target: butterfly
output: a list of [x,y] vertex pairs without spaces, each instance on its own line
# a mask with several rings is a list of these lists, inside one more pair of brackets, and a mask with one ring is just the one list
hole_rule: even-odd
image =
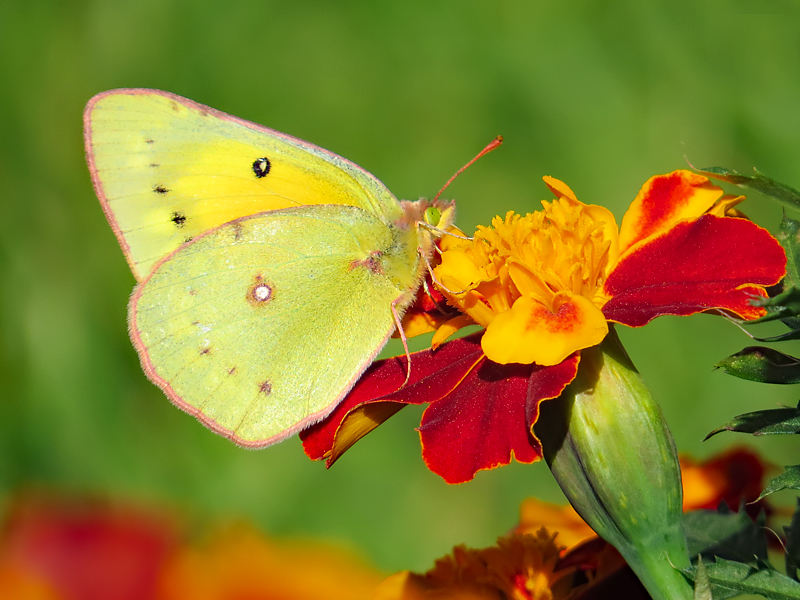
[[309,143],[161,90],[117,89],[92,97],[83,113],[86,156],[96,194],[137,281],[129,306],[129,332],[145,373],[180,408],[198,418],[205,426],[245,447],[264,447],[282,440],[324,418],[343,399],[388,340],[419,289],[439,235],[455,220],[455,203],[437,200],[400,201],[373,175],[345,159]]

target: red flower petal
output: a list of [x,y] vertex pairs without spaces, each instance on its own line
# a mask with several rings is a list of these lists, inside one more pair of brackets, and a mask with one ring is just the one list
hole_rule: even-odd
[[621,224],[619,242],[622,253],[637,242],[650,236],[669,229],[673,224],[685,219],[694,219],[699,217],[712,207],[723,191],[712,183],[704,176],[685,170],[679,170],[671,173],[652,177],[644,185],[626,213]]
[[[300,433],[306,455],[315,460],[326,458],[328,467],[350,446],[406,404],[432,403],[423,415],[420,431],[426,465],[449,483],[459,483],[472,479],[477,471],[508,464],[513,456],[520,462],[531,463],[541,458],[541,446],[530,430],[538,418],[540,402],[558,396],[575,377],[579,360],[577,353],[558,365],[547,367],[535,365],[498,365],[482,356],[479,333],[449,342],[437,350],[413,353],[410,382],[400,389],[406,377],[406,356],[376,362],[365,373],[351,392],[329,417]],[[351,428],[354,419],[359,423]]]
[[478,368],[471,370],[460,384],[444,398],[433,403],[426,409],[419,429],[423,448],[423,457],[429,468],[450,483],[461,483],[471,480],[478,471],[509,464],[512,458],[523,463],[531,463],[542,458],[541,443],[531,434],[531,428],[538,418],[540,402],[557,397],[574,378],[577,371],[580,356],[576,353],[558,365],[547,367],[514,364],[499,365],[484,358]]
[[342,443],[337,437],[347,417],[362,407],[379,402],[398,403],[397,409],[385,416],[384,420],[406,404],[420,404],[437,400],[451,392],[482,356],[480,344],[480,333],[454,340],[435,350],[427,350],[411,354],[411,374],[408,384],[401,389],[407,374],[407,358],[403,356],[377,361],[367,370],[341,404],[324,420],[300,433],[305,453],[313,460],[328,459],[328,467],[334,462],[340,454],[371,429],[365,431],[355,439],[349,439],[344,442],[346,447],[340,450],[336,445]]
[[705,215],[695,221],[678,223],[665,233],[634,249],[617,264],[605,283],[604,290],[611,298],[602,309],[608,320],[635,327],[641,326],[660,315],[688,315],[712,309],[725,309],[745,318],[755,318],[764,314],[764,310],[751,305],[750,300],[757,295],[764,296],[763,290],[757,286],[775,285],[785,273],[786,258],[783,249],[769,233],[748,220]]

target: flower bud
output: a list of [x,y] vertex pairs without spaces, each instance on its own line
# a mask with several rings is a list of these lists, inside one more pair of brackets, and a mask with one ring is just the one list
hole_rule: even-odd
[[692,589],[678,569],[689,565],[689,558],[682,526],[682,495],[679,463],[672,438],[659,407],[654,401],[613,330],[600,345],[582,351],[578,375],[559,398],[544,404],[534,431],[542,442],[545,458],[560,486],[576,510],[599,535],[618,549],[654,599],[692,599]]

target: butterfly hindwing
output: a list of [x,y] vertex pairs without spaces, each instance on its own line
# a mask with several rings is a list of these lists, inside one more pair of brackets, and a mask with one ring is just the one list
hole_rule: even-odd
[[[225,224],[179,249],[157,266],[150,277],[138,287],[131,301],[131,333],[148,374],[178,406],[197,416],[212,429],[243,445],[258,447],[272,444],[323,418],[343,396],[381,348],[395,326],[389,306],[404,293],[381,271],[379,258],[394,247],[390,229],[365,210],[342,206],[311,206],[265,213]],[[416,251],[403,253],[408,261],[416,261]]]
[[311,204],[340,204],[360,207],[390,224],[402,215],[398,202],[378,179],[349,161],[306,142],[169,93],[155,90],[130,89],[109,91],[94,97],[85,109],[84,120],[87,156],[95,188],[137,280],[142,280],[160,259],[200,234],[232,220],[268,210]]

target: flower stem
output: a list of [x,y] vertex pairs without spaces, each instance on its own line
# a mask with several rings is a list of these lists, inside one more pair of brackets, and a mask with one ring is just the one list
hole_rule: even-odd
[[544,404],[534,431],[543,444],[544,454],[554,476],[575,509],[598,534],[617,548],[655,600],[692,599],[692,588],[678,570],[690,564],[685,538],[681,528],[682,496],[679,465],[673,441],[662,414],[612,329],[601,345],[581,351],[581,363],[577,377],[560,398]]

